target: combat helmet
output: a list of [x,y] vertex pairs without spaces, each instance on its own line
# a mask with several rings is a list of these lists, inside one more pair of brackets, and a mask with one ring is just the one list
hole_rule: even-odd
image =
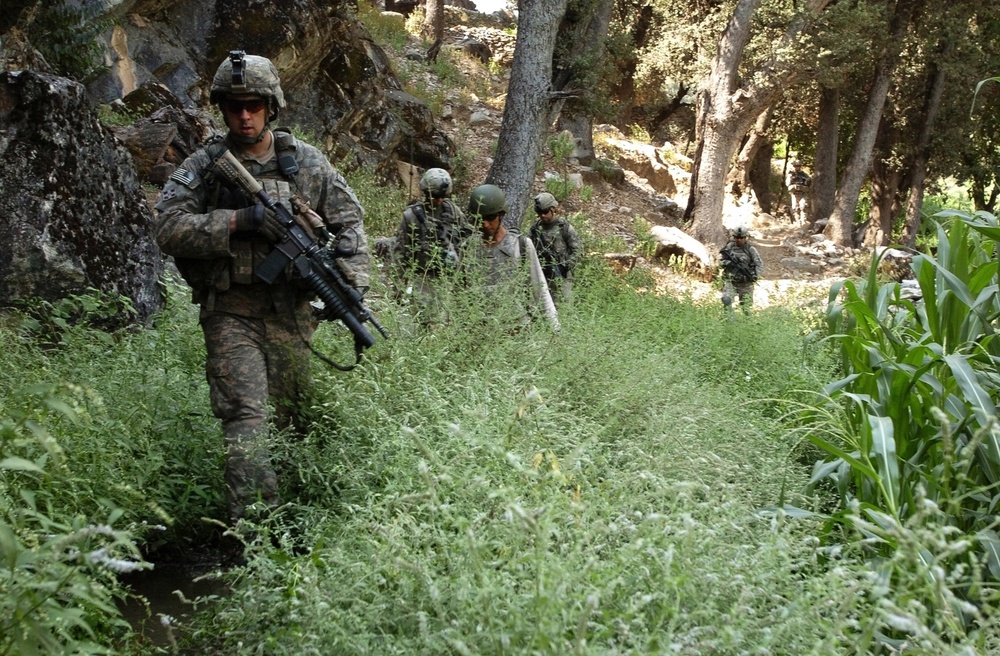
[[469,215],[477,216],[481,218],[486,217],[491,217],[502,212],[507,212],[509,209],[505,194],[499,187],[491,184],[485,184],[475,187],[470,194],[468,209]]
[[552,193],[544,192],[537,195],[534,199],[534,206],[536,213],[543,213],[555,208],[559,205]]
[[419,183],[419,187],[421,191],[433,198],[446,198],[452,193],[452,179],[448,172],[440,168],[430,168],[422,176]]
[[210,93],[211,103],[219,105],[229,94],[256,94],[268,99],[268,122],[278,119],[278,109],[286,106],[277,69],[269,59],[255,55],[248,55],[242,50],[230,51],[228,58],[221,63],[214,76]]
[[732,236],[735,238],[745,238],[749,236],[749,229],[744,225],[739,225],[732,229]]

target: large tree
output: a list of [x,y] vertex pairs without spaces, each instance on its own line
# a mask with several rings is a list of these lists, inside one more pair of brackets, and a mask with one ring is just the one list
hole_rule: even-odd
[[855,137],[836,197],[834,208],[826,228],[827,235],[837,244],[847,246],[853,245],[853,226],[855,211],[862,187],[870,172],[877,135],[893,74],[904,38],[913,16],[924,0],[897,0],[893,11],[889,36],[884,40],[882,49],[875,63],[874,71],[868,91],[867,102],[855,130]]
[[808,0],[801,12],[793,15],[766,55],[758,59],[758,67],[752,71],[741,68],[750,38],[754,15],[762,0],[739,0],[720,38],[710,73],[698,92],[697,132],[699,145],[696,153],[689,206],[693,235],[705,242],[719,244],[725,241],[724,227],[721,219],[724,207],[725,181],[734,156],[744,136],[765,109],[779,98],[784,90],[809,78],[810,70],[788,56],[801,37],[812,25],[817,16],[831,0]]
[[509,228],[520,229],[522,218],[533,187],[535,172],[550,117],[550,105],[553,98],[552,87],[553,55],[558,27],[566,10],[567,0],[519,0],[517,37],[496,155],[485,181],[497,185],[506,192],[510,208],[504,223]]

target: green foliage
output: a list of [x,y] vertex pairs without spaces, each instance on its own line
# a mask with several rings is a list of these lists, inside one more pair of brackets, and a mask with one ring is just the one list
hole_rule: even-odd
[[644,127],[638,124],[632,124],[628,126],[630,136],[633,140],[648,144],[652,142],[652,136]]
[[[837,491],[842,509],[828,516],[826,540],[863,539],[864,549],[881,558],[882,575],[905,586],[924,610],[908,618],[921,640],[936,635],[947,641],[972,637],[982,607],[992,603],[990,590],[979,582],[983,576],[1000,579],[1000,544],[992,515],[1000,479],[1000,437],[994,400],[1000,395],[994,364],[1000,351],[993,324],[1000,313],[995,239],[1000,240],[995,217],[950,211],[938,228],[936,256],[917,255],[911,265],[922,296],[917,302],[901,295],[899,283],[878,284],[879,257],[873,257],[866,280],[842,282],[831,289],[827,320],[831,337],[838,346],[843,377],[827,385],[821,398],[805,409],[804,437],[827,455],[815,466],[811,482],[816,489]],[[886,635],[913,636],[913,631],[892,625]]]
[[97,38],[112,26],[111,20],[97,20],[101,8],[87,4],[82,8],[70,4],[64,0],[60,0],[42,8],[28,27],[28,36],[58,74],[75,79],[82,80],[103,67],[102,59],[104,50]]
[[[74,326],[81,325],[103,329],[124,326],[134,321],[137,315],[129,298],[117,293],[111,293],[91,288],[86,294],[71,294],[65,297],[51,302],[40,299],[31,299],[22,301],[17,305],[23,309],[23,317],[20,324],[22,334],[27,337],[51,344],[59,343],[63,334]],[[94,333],[110,340],[111,336],[99,331]]]
[[408,203],[408,195],[406,190],[383,183],[374,169],[364,166],[345,174],[349,184],[365,209],[365,229],[369,236],[390,235],[394,234],[399,224],[402,210]]
[[357,16],[377,44],[393,48],[397,52],[401,52],[406,47],[409,35],[404,23],[400,23],[397,17],[383,14],[378,7],[367,3],[359,3],[353,6],[357,8]]
[[124,514],[108,500],[92,510],[97,522],[63,505],[61,488],[83,473],[74,471],[67,451],[46,428],[78,428],[83,421],[73,389],[38,386],[26,390],[21,407],[6,406],[0,414],[0,562],[4,576],[0,580],[0,654],[84,653],[112,655],[114,639],[128,632],[128,625],[120,616],[113,599],[119,590],[116,575],[145,568],[134,540],[134,532],[111,528]]
[[651,233],[652,223],[642,217],[636,216],[633,221],[633,226],[636,236],[636,245],[634,249],[636,253],[648,259],[652,259],[656,252],[658,244],[656,239]]

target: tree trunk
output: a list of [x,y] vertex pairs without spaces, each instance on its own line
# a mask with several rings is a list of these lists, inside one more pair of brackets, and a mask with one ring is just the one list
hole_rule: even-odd
[[[788,88],[805,79],[808,72],[778,66],[766,71],[740,71],[739,66],[750,36],[751,18],[762,0],[739,0],[720,38],[717,53],[712,63],[709,77],[699,95],[698,122],[705,127],[700,140],[700,159],[693,177],[689,207],[693,207],[691,228],[693,236],[706,243],[723,244],[726,237],[722,220],[725,195],[724,184],[730,163],[744,135],[760,114]],[[814,16],[828,5],[830,0],[811,0],[804,14],[796,16],[782,40],[790,47],[798,35],[809,26],[808,16]],[[746,80],[746,86],[739,87],[739,79]]]
[[[591,63],[604,55],[613,4],[612,0],[571,0],[559,30],[555,52],[561,53],[554,60],[553,90],[566,96],[564,104],[557,103],[553,104],[553,112],[558,114],[558,129],[571,131],[576,145],[576,155],[583,164],[590,165],[594,156],[592,128],[593,122],[594,90],[599,88],[595,66]],[[557,119],[553,116],[550,124]]]
[[755,123],[737,156],[735,165],[729,174],[734,195],[748,194],[752,189],[759,202],[760,198],[760,191],[750,181],[752,166],[756,161],[759,150],[768,140],[767,135],[774,109],[772,104],[758,117]]
[[[902,245],[914,248],[920,227],[924,191],[933,125],[940,108],[946,81],[944,68],[934,64],[927,96],[920,134],[916,146],[916,153],[911,171],[911,177],[903,233],[901,239]],[[942,48],[946,52],[950,47],[950,42]]]
[[877,131],[901,45],[912,15],[921,0],[897,0],[896,8],[892,21],[892,26],[884,48],[876,64],[873,81],[869,91],[867,103],[856,131],[854,143],[837,194],[834,209],[825,231],[832,241],[841,246],[854,246],[852,231],[855,211],[862,187],[870,171]]
[[869,216],[862,241],[866,245],[872,247],[888,245],[891,241],[893,221],[900,207],[898,197],[903,171],[897,166],[891,165],[893,149],[898,139],[898,131],[892,126],[890,121],[884,120],[878,132],[876,154],[871,168],[870,181],[870,196],[871,204]]
[[520,229],[523,215],[533,186],[535,172],[547,128],[546,120],[549,115],[554,46],[558,27],[566,8],[566,0],[518,0],[518,31],[506,101],[499,135],[497,153],[486,179],[488,183],[495,184],[505,191],[510,209],[503,222],[509,229]]
[[638,10],[638,14],[633,25],[632,38],[632,56],[623,67],[620,81],[613,90],[613,96],[619,101],[619,124],[628,125],[635,122],[632,113],[635,101],[635,75],[637,71],[639,59],[637,53],[641,52],[649,41],[654,15],[652,3],[644,3]]
[[432,43],[429,52],[428,59],[435,60],[440,48],[444,35],[444,0],[425,0],[425,17],[423,27],[423,36]]
[[771,187],[773,176],[771,169],[771,164],[774,153],[774,142],[768,137],[764,137],[759,147],[750,168],[749,181],[758,201],[761,210],[769,214],[773,214],[774,206]]
[[818,127],[810,212],[813,229],[826,223],[834,209],[837,186],[837,163],[838,159],[840,94],[837,89],[821,87],[818,111]]

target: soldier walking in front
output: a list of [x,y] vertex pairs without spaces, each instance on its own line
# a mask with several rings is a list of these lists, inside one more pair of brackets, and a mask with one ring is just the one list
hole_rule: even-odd
[[743,313],[748,313],[753,303],[753,291],[755,283],[763,275],[763,263],[756,248],[748,243],[749,230],[744,226],[739,226],[732,230],[732,238],[721,251],[721,264],[724,283],[723,285],[722,302],[727,309],[731,308],[733,297],[738,296]]
[[214,162],[228,149],[262,185],[269,196],[293,211],[313,210],[333,237],[332,245],[345,254],[336,263],[346,279],[357,289],[368,289],[369,259],[363,224],[363,209],[347,183],[319,150],[278,129],[268,129],[285,103],[276,67],[266,58],[235,51],[219,66],[212,83],[210,99],[220,108],[229,130],[225,137],[211,142],[183,162],[161,191],[157,207],[156,239],[163,253],[173,256],[179,270],[192,289],[207,350],[206,371],[213,413],[220,419],[227,450],[225,472],[231,519],[238,520],[259,500],[266,508],[278,504],[277,480],[268,449],[270,408],[273,404],[279,427],[290,425],[309,385],[310,344],[316,324],[310,303],[316,296],[308,285],[289,270],[271,285],[256,279],[253,273],[287,232],[273,209],[266,207],[215,172]]

